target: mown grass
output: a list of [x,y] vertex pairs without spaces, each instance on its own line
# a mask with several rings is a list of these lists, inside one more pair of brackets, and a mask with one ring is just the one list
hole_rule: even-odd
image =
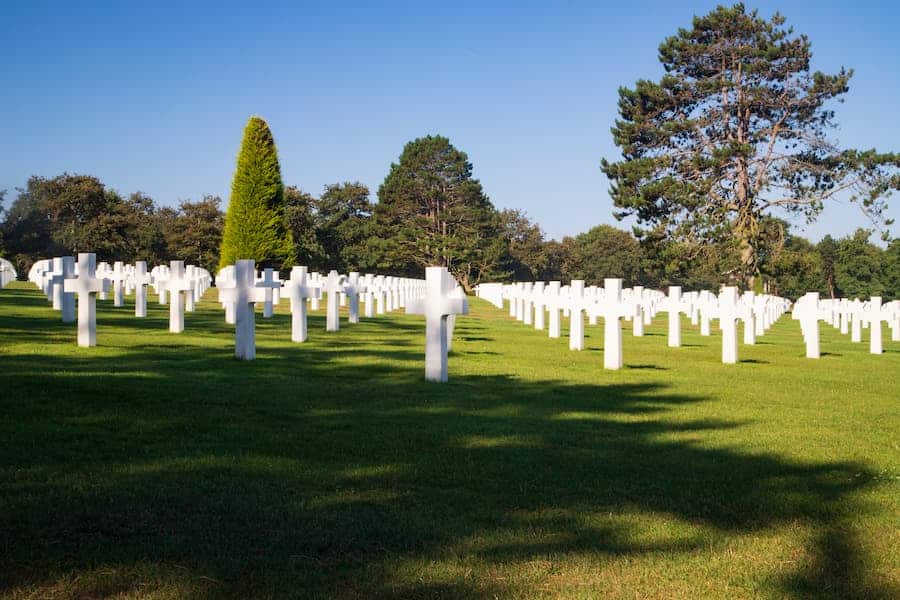
[[448,385],[423,382],[423,322],[396,312],[326,335],[323,312],[312,314],[308,343],[291,344],[286,302],[273,320],[257,319],[258,360],[246,364],[232,359],[233,332],[209,292],[180,335],[167,333],[167,309],[151,302],[149,319],[135,320],[131,309],[100,302],[98,348],[77,349],[73,326],[62,324],[37,290],[20,282],[0,292],[0,593],[3,597],[242,598],[286,597],[309,598],[676,598],[888,598],[900,596],[900,417],[900,344],[888,342],[881,357],[823,325],[823,358],[805,360],[798,324],[785,317],[753,347],[740,346],[741,365],[720,364],[720,336],[705,338],[687,326],[682,349],[666,348],[664,316],[641,339],[625,334],[625,369],[602,371],[602,327],[588,327],[587,351],[574,352],[477,299],[457,325]]

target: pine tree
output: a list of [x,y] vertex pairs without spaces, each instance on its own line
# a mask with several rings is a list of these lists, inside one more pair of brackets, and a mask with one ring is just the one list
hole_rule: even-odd
[[730,238],[741,248],[740,276],[751,290],[759,270],[757,253],[763,216],[784,211],[814,219],[828,200],[844,197],[856,201],[877,224],[890,225],[885,213],[887,196],[900,187],[900,154],[843,149],[829,136],[836,126],[832,106],[847,92],[852,71],[842,69],[833,75],[810,71],[810,40],[784,26],[785,19],[777,13],[768,21],[738,3],[732,7],[718,7],[704,17],[695,17],[692,29],[682,29],[659,45],[659,57],[666,73],[658,83],[639,79],[634,89],[622,88],[619,92],[619,117],[612,131],[623,157],[619,162],[603,161],[603,170],[611,182],[611,194],[621,216],[633,215],[642,223],[697,247]]
[[251,117],[246,125],[233,181],[231,197],[226,216],[220,255],[220,268],[233,264],[240,259],[254,259],[259,266],[279,268],[290,266],[293,258],[293,243],[285,222],[285,210],[284,191],[276,148],[272,134],[266,122],[261,117]]
[[420,276],[423,268],[429,266],[446,266],[466,290],[470,290],[483,276],[493,275],[507,245],[500,233],[500,220],[497,212],[484,192],[480,182],[472,177],[472,166],[465,153],[455,148],[446,137],[430,135],[407,143],[397,163],[393,164],[378,192],[379,201],[374,210],[375,222],[378,235],[373,241],[381,255],[381,267]]

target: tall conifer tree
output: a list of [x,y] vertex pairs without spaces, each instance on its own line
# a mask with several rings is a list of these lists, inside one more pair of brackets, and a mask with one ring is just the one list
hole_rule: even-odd
[[233,264],[239,259],[254,259],[258,265],[278,268],[291,265],[293,248],[290,232],[286,229],[284,191],[274,138],[267,124],[261,117],[250,117],[245,129],[232,186],[231,198],[226,216],[220,255],[220,268]]

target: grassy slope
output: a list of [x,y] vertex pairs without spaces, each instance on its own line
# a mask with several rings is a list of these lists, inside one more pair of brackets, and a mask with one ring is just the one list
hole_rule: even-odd
[[423,322],[395,313],[325,335],[323,312],[311,315],[309,343],[291,344],[286,302],[273,320],[257,319],[258,360],[245,364],[232,359],[233,334],[210,293],[179,335],[167,333],[166,308],[152,303],[145,321],[101,301],[97,349],[76,348],[73,327],[64,325],[35,289],[19,282],[0,295],[0,597],[79,597],[514,597],[895,597],[900,591],[900,445],[900,344],[888,342],[881,357],[823,325],[823,359],[805,360],[798,324],[785,317],[753,347],[740,346],[741,365],[720,364],[720,337],[704,338],[688,327],[681,350],[666,348],[663,316],[639,339],[625,333],[625,370],[601,370],[602,327],[588,327],[588,350],[577,353],[474,299],[471,317],[459,319],[447,386],[423,383]]

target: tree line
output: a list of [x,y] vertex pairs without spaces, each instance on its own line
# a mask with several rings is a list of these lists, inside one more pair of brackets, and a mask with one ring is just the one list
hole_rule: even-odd
[[[101,260],[147,261],[152,265],[179,258],[215,272],[219,262],[224,219],[220,198],[208,195],[198,201],[183,201],[176,207],[161,206],[140,191],[126,197],[105,187],[98,177],[64,174],[51,178],[32,177],[3,213],[0,225],[0,254],[13,261],[23,275],[36,259],[93,250]],[[584,279],[590,284],[601,284],[606,277],[622,277],[627,284],[661,288],[674,283],[689,288],[717,289],[740,259],[740,247],[726,244],[695,246],[666,237],[636,237],[633,232],[602,224],[576,236],[548,240],[539,225],[518,209],[490,209],[486,226],[496,230],[489,251],[495,258],[480,259],[488,267],[480,275],[494,281]],[[807,291],[818,291],[825,297],[866,297],[879,294],[888,299],[900,298],[900,239],[883,248],[871,242],[872,232],[863,228],[841,239],[827,236],[816,244],[791,232],[788,222],[771,218],[764,221],[765,243],[759,249],[761,280],[768,291],[795,299]],[[401,272],[421,276],[421,266],[390,250],[405,241],[380,238],[381,225],[377,221],[378,205],[371,201],[368,187],[358,182],[328,184],[317,197],[294,186],[285,187],[283,225],[290,237],[296,262],[317,270]]]

